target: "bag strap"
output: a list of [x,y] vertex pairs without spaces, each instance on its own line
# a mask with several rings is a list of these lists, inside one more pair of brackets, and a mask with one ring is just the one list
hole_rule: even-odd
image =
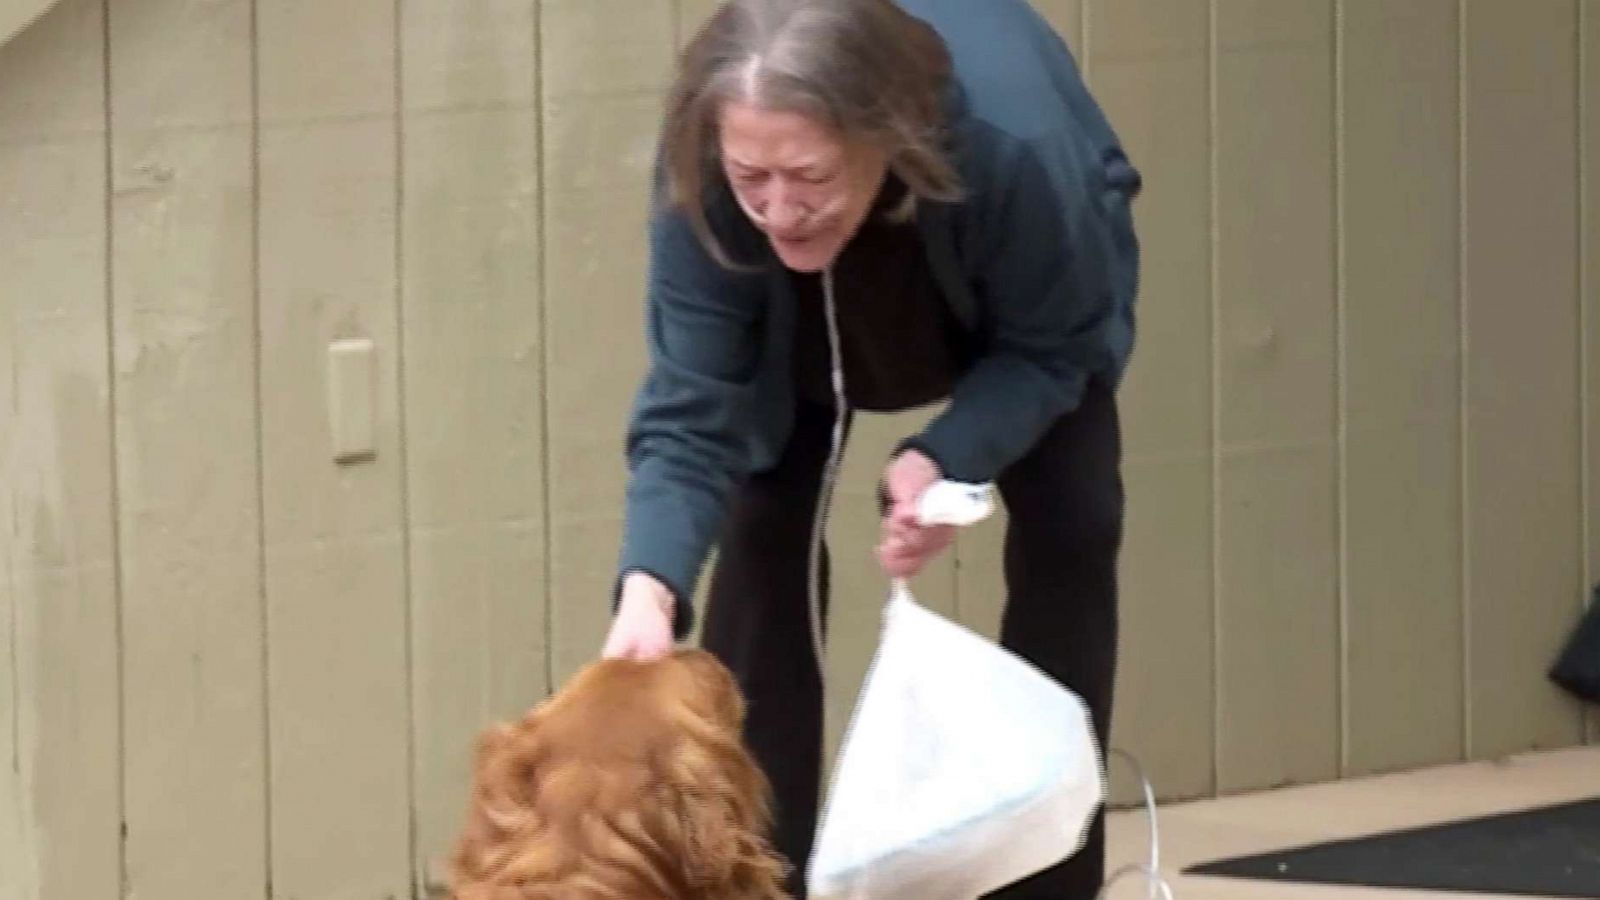
[[891,603],[896,602],[916,603],[906,579],[902,578],[892,578],[889,600]]
[[[989,517],[994,510],[993,485],[989,483],[975,484],[942,479],[930,487],[920,498],[919,518],[926,524],[945,524],[963,527],[975,524]],[[916,602],[906,578],[894,578],[891,582],[889,601]]]

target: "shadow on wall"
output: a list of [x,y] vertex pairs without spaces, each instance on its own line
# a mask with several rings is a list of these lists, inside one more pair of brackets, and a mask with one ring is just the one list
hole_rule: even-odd
[[10,708],[1,749],[11,777],[0,781],[0,811],[19,818],[0,824],[0,852],[9,839],[14,850],[0,853],[0,866],[9,862],[16,871],[0,879],[0,896],[93,896],[116,887],[106,876],[117,871],[117,637],[110,509],[104,501],[109,470],[104,443],[92,434],[106,418],[103,393],[92,376],[71,372],[54,376],[34,394],[27,385],[16,385],[22,426],[43,439],[17,445],[9,470],[13,475],[8,530],[12,553],[0,614],[8,616],[0,631],[9,638],[0,655],[7,692],[0,709]]
[[11,38],[31,24],[56,2],[56,0],[0,0],[0,45],[7,43]]

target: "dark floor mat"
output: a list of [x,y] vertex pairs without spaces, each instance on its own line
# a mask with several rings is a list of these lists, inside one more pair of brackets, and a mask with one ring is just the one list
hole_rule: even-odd
[[1577,802],[1206,863],[1187,868],[1186,874],[1339,885],[1600,900],[1600,801],[1599,797]]

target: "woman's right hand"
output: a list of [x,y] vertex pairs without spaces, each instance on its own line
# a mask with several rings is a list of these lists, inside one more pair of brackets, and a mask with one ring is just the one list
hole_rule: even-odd
[[603,658],[630,658],[646,662],[668,656],[674,646],[673,621],[674,599],[670,590],[652,576],[641,572],[631,572],[624,578],[616,614],[602,651]]

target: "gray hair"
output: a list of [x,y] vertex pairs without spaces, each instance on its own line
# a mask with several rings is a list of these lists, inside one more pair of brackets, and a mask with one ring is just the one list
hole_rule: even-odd
[[711,232],[704,205],[722,178],[717,122],[722,105],[730,99],[751,100],[770,110],[801,113],[852,139],[865,141],[887,154],[889,170],[908,188],[905,199],[890,215],[901,222],[912,218],[917,200],[955,201],[961,195],[959,175],[945,152],[945,91],[951,77],[951,59],[942,38],[927,24],[905,12],[891,0],[725,0],[684,49],[667,103],[662,138],[665,191],[670,204],[684,210],[702,243],[722,265],[733,265]]

